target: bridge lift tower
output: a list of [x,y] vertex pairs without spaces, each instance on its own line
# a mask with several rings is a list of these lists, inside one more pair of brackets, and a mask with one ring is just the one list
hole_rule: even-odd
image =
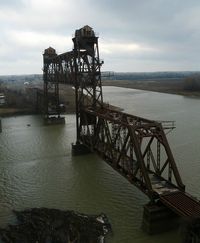
[[79,152],[82,154],[90,151],[84,144],[82,139],[82,135],[85,134],[85,130],[87,129],[87,133],[89,133],[91,138],[95,136],[97,120],[96,117],[92,116],[84,111],[88,109],[96,110],[101,107],[103,107],[103,100],[101,78],[101,66],[104,62],[100,60],[99,55],[98,38],[95,34],[92,28],[88,26],[83,26],[85,27],[75,31],[75,37],[73,38],[74,48],[74,55],[75,77],[74,83],[76,95],[76,119],[77,137],[76,144],[72,148],[73,154],[79,154]]
[[57,65],[56,59],[57,55],[55,50],[51,47],[45,49],[43,56],[44,65],[43,68],[43,82],[44,80],[43,86],[44,84],[43,93],[43,105],[42,109],[44,114],[44,120],[45,124],[60,124],[65,123],[65,122],[64,118],[60,116],[61,114],[59,96],[59,84],[56,70],[57,70]]

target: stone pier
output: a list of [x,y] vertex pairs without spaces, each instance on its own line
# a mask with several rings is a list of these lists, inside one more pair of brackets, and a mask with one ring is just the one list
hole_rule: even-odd
[[44,118],[44,124],[47,125],[54,125],[61,124],[65,124],[65,118],[63,117],[47,117],[49,118]]
[[149,234],[154,234],[166,232],[174,229],[178,228],[180,224],[180,217],[169,209],[164,206],[165,205],[159,204],[148,204],[144,206],[143,216],[143,220],[142,225],[143,230]]
[[82,155],[91,153],[91,150],[87,147],[84,145],[77,142],[75,143],[77,144],[72,144],[72,155],[74,156],[78,155]]
[[2,131],[2,126],[1,117],[0,120],[0,134]]

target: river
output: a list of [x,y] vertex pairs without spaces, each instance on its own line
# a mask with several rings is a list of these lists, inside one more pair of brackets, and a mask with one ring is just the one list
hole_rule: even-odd
[[[19,210],[32,207],[47,207],[65,210],[69,209],[89,214],[97,214],[103,212],[108,216],[113,228],[113,234],[109,236],[107,242],[120,243],[169,243],[180,243],[180,231],[174,231],[160,235],[150,236],[143,232],[141,228],[143,205],[148,202],[148,198],[111,168],[103,161],[94,154],[74,157],[71,156],[71,143],[75,141],[75,115],[65,115],[66,125],[44,126],[40,116],[23,116],[3,118],[2,123],[3,131],[0,135],[0,228],[14,221],[12,209]],[[167,135],[178,167],[187,191],[196,197],[200,198],[200,191],[199,187],[200,173],[200,99],[190,98],[182,96],[130,89],[111,87],[103,87],[105,101],[123,108],[125,112],[155,120],[176,120],[176,129]]]

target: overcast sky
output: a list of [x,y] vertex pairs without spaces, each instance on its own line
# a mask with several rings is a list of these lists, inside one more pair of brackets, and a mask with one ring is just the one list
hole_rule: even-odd
[[153,71],[183,71],[187,70],[196,71],[200,70],[200,0],[95,0],[0,0],[0,75],[9,74],[23,74],[42,73],[42,54],[45,48],[51,46],[55,48],[58,53],[69,51],[73,48],[71,39],[75,30],[87,25],[91,26],[99,35],[100,58],[104,60],[104,65],[103,70],[132,72]]

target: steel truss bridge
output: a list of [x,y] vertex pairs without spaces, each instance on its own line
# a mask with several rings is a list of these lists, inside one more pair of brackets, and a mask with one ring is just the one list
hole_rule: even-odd
[[193,217],[200,217],[200,202],[185,192],[185,186],[182,181],[165,133],[165,127],[162,123],[125,113],[111,108],[103,103],[103,97],[101,79],[101,67],[103,63],[99,57],[98,37],[94,33],[93,29],[85,25],[82,29],[76,30],[74,38],[72,40],[74,45],[73,50],[62,54],[58,55],[54,49],[50,47],[44,51],[43,57],[44,61],[43,76],[44,84],[44,88],[43,92],[38,92],[38,96],[40,100],[40,106],[46,120],[51,120],[60,119],[59,84],[67,84],[73,86],[75,91],[76,111],[76,125],[77,135],[75,149],[80,147],[82,152],[88,150],[96,153],[107,163],[130,182],[137,187],[150,198],[151,202],[155,202],[159,201],[180,216]]

